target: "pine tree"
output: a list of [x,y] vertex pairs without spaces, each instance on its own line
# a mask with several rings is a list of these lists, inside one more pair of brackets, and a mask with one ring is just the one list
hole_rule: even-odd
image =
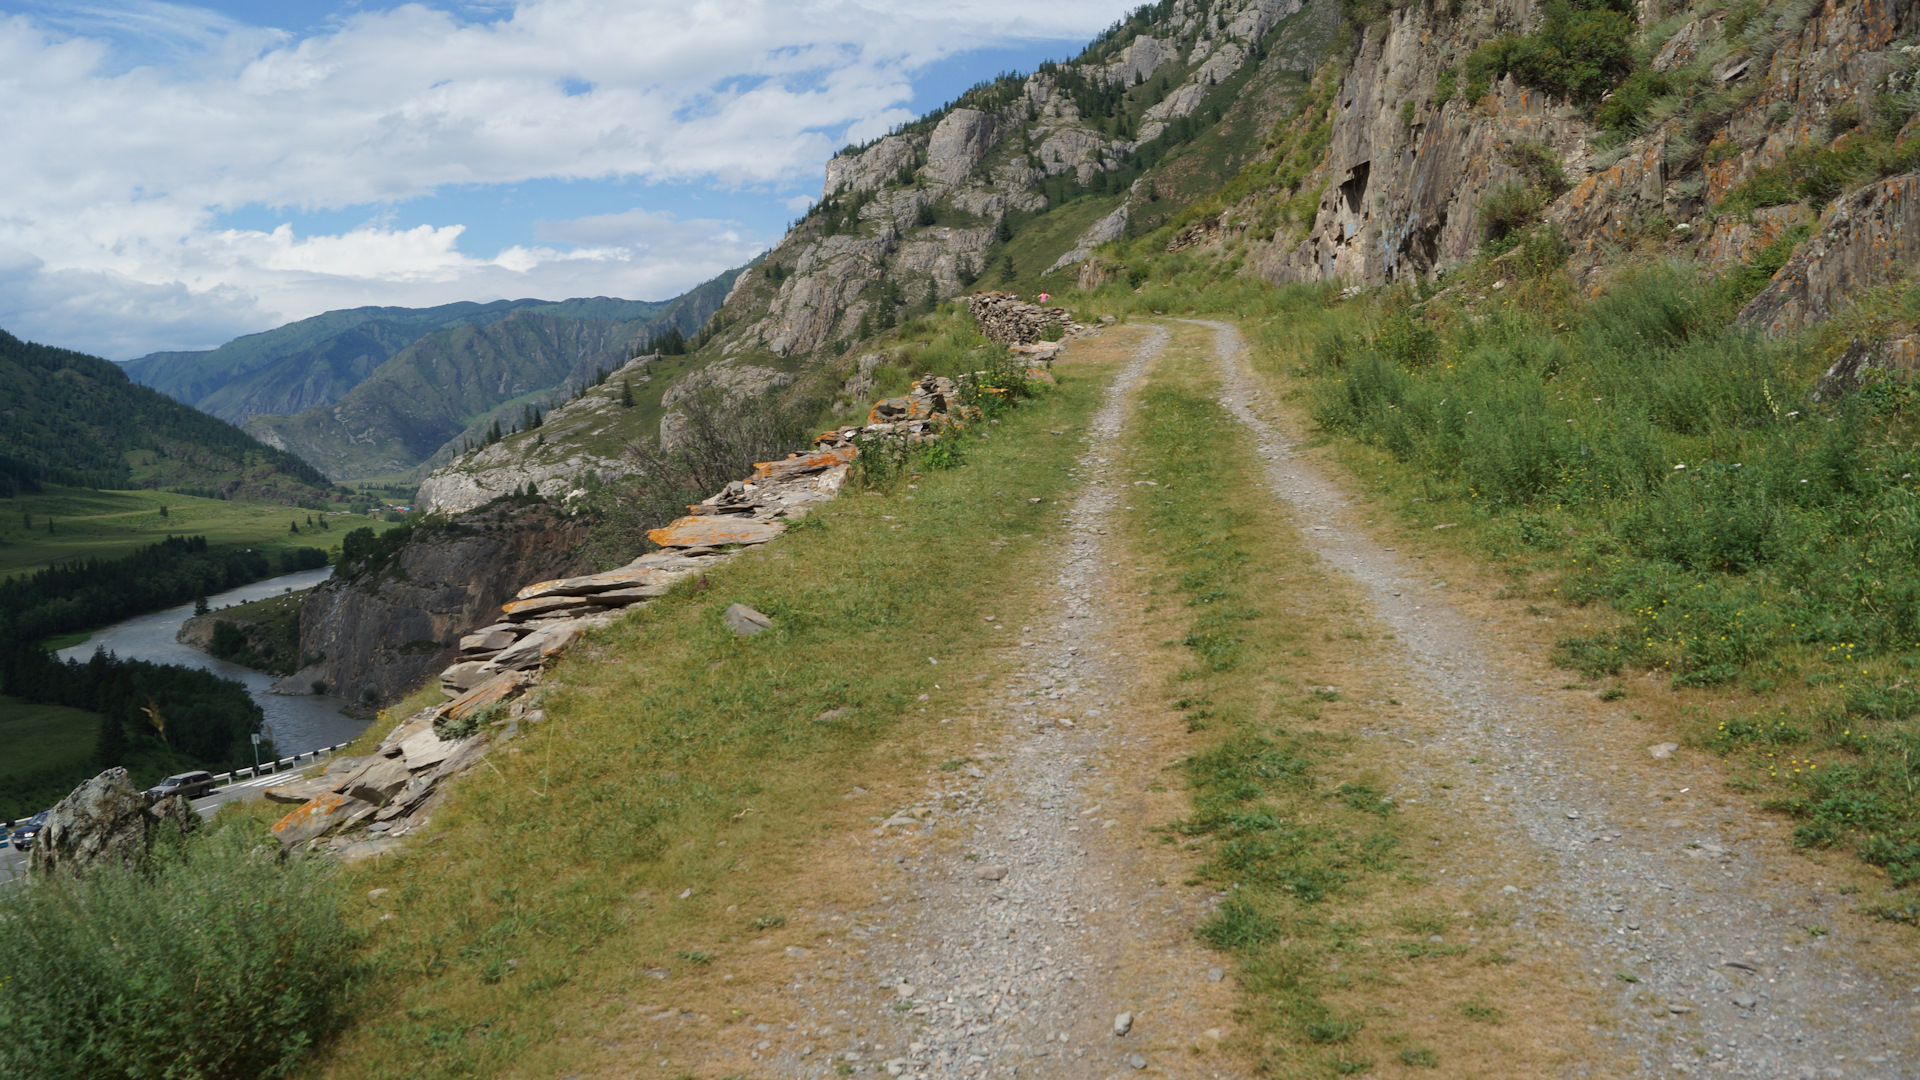
[[632,408],[635,403],[632,393],[630,380],[623,380],[622,385],[620,401],[620,405],[624,408]]
[[169,512],[168,507],[163,503],[159,508],[158,515],[164,519],[169,518]]
[[196,597],[194,608],[194,614],[197,616],[207,615],[210,611],[210,605],[204,593]]
[[290,521],[289,525],[291,533],[296,534],[300,533],[299,523],[296,521]]

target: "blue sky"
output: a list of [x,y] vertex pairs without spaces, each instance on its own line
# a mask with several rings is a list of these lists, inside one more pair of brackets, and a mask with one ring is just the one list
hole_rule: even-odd
[[823,162],[838,146],[874,136],[996,74],[1070,55],[1129,6],[1100,0],[1069,0],[1044,7],[1000,0],[905,4],[868,0],[524,0],[514,3],[162,3],[155,0],[0,0],[0,80],[9,83],[0,131],[11,152],[0,163],[0,326],[17,335],[122,359],[161,349],[199,348],[336,307],[530,296],[669,297],[767,248],[819,192]]

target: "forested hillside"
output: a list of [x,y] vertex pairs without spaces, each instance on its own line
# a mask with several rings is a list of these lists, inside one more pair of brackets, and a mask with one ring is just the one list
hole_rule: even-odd
[[231,425],[134,383],[112,362],[75,352],[26,342],[0,331],[0,496],[35,490],[43,482],[81,487],[180,489],[262,501],[317,504],[329,495],[326,477],[296,456],[265,445]]
[[460,326],[485,326],[519,312],[535,312],[566,318],[643,323],[664,314],[680,300],[655,302],[596,297],[555,302],[532,299],[453,303],[430,308],[366,307],[331,311],[261,333],[244,336],[209,351],[153,353],[122,365],[133,380],[237,425],[256,413],[289,414],[338,400],[392,356],[430,333]]

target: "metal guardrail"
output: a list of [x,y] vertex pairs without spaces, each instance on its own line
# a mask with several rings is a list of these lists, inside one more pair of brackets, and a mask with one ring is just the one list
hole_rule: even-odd
[[315,759],[336,752],[348,746],[351,742],[344,742],[339,744],[315,749],[261,764],[256,766],[237,769],[227,773],[215,774],[212,779],[216,782],[224,782],[229,785],[237,779],[248,779],[271,773],[276,774],[284,768],[295,766],[304,759]]

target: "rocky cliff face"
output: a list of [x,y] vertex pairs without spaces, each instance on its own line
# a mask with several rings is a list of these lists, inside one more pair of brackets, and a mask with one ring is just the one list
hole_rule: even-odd
[[[1094,245],[1122,236],[1130,219],[1121,196],[1151,163],[1204,137],[1259,67],[1299,70],[1315,67],[1331,26],[1321,15],[1331,0],[1305,14],[1301,0],[1178,0],[1136,13],[1074,61],[976,89],[951,108],[828,162],[821,204],[758,267],[741,276],[724,310],[726,355],[763,351],[787,358],[857,338],[924,298],[950,298],[990,275],[997,259],[1018,255],[1038,272],[1066,270],[1084,259]],[[1090,195],[1108,199],[1081,227],[1035,239],[1034,216]]]
[[[1524,37],[1539,30],[1545,17],[1536,5],[1506,0],[1470,10],[1413,4],[1364,29],[1352,61],[1332,61],[1321,76],[1325,84],[1293,126],[1302,137],[1317,126],[1324,142],[1303,138],[1282,150],[1314,156],[1303,183],[1265,185],[1175,241],[1245,245],[1247,270],[1276,284],[1311,280],[1376,286],[1440,270],[1473,257],[1525,195],[1538,199],[1528,217],[1552,223],[1569,246],[1575,271],[1591,276],[1611,248],[1632,247],[1697,259],[1716,269],[1744,263],[1783,239],[1799,250],[1746,316],[1776,333],[1831,314],[1844,293],[1887,281],[1920,255],[1910,170],[1915,47],[1901,44],[1920,27],[1920,5],[1910,0],[1775,4],[1740,11],[1640,4],[1635,45],[1644,57],[1631,77],[1596,101],[1549,93],[1508,75],[1490,80],[1484,95],[1468,100],[1465,91],[1477,51],[1501,35]],[[1318,193],[1309,221],[1275,222],[1276,200]],[[1635,94],[1649,102],[1624,124],[1612,97]]]
[[297,674],[296,681],[324,680],[334,693],[358,702],[386,702],[411,691],[456,658],[460,633],[492,621],[500,608],[526,580],[569,576],[587,568],[575,550],[585,536],[588,522],[564,515],[546,503],[504,501],[487,509],[418,527],[407,543],[385,562],[324,583],[305,601],[300,620],[301,653],[323,659]]

